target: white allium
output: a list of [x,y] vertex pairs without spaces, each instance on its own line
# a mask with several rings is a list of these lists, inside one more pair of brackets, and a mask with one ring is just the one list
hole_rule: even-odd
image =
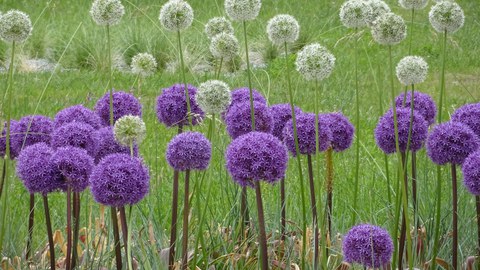
[[406,32],[407,28],[403,18],[395,14],[391,13],[385,13],[373,23],[373,25],[371,29],[374,40],[380,44],[387,45],[394,45],[399,43],[406,38]]
[[366,1],[360,0],[348,0],[341,6],[339,15],[341,21],[345,27],[350,28],[357,28],[366,26],[368,22],[372,15],[372,9],[370,5],[368,5]]
[[426,7],[428,3],[428,0],[400,0],[398,1],[400,5],[400,6],[406,9],[411,9],[418,10],[422,9]]
[[157,63],[155,59],[151,54],[147,53],[139,53],[132,58],[131,67],[133,73],[139,75],[146,77],[153,74],[156,70],[157,66]]
[[261,7],[261,0],[225,0],[225,6],[226,12],[231,19],[237,21],[247,21],[254,20],[258,15],[260,11]]
[[272,43],[279,45],[283,45],[285,42],[289,43],[293,43],[298,39],[299,35],[299,29],[300,27],[297,20],[293,16],[285,14],[280,14],[282,15],[277,15],[268,21],[267,27],[267,31],[268,37]]
[[303,75],[307,80],[322,80],[330,76],[335,64],[335,56],[329,52],[326,48],[319,44],[315,43],[306,46],[300,51],[298,52],[297,57],[295,62],[297,71]]
[[210,49],[212,55],[216,58],[222,58],[225,60],[229,60],[237,56],[239,52],[239,43],[237,39],[233,34],[222,33],[217,35],[211,40]]
[[159,19],[164,28],[170,31],[178,31],[183,30],[187,28],[192,24],[194,16],[193,10],[187,2],[183,0],[170,0],[161,7]]
[[447,31],[447,33],[454,33],[463,26],[465,18],[464,13],[461,7],[457,3],[448,1],[441,1],[432,7],[429,13],[429,18],[430,22],[434,29],[438,32],[442,32]]
[[397,77],[402,84],[407,86],[409,85],[421,83],[425,81],[428,71],[429,67],[427,63],[422,57],[416,56],[407,56],[400,60],[396,67],[396,73]]
[[146,136],[146,127],[144,121],[138,116],[129,115],[125,115],[116,121],[114,128],[114,136],[116,140],[121,144],[126,146],[130,146],[134,143],[140,144]]
[[7,42],[24,42],[30,35],[32,30],[32,26],[31,21],[28,15],[20,11],[16,10],[11,10],[1,16],[0,17],[0,38]]
[[197,92],[195,96],[196,101],[200,108],[206,113],[219,114],[223,112],[227,109],[231,102],[231,94],[229,86],[224,82],[217,80],[209,80],[209,81],[202,83],[198,88]]
[[230,21],[224,17],[215,17],[211,19],[210,19],[205,26],[205,32],[208,38],[211,39],[215,36],[221,33],[225,33],[232,34],[234,33],[234,29]]
[[370,14],[371,16],[367,18],[367,23],[369,27],[372,27],[375,20],[385,13],[390,13],[391,11],[390,7],[383,1],[381,0],[365,0],[366,3],[371,7],[372,11]]
[[92,5],[90,12],[90,14],[94,21],[99,25],[114,25],[118,24],[125,13],[125,9],[120,0],[95,0]]

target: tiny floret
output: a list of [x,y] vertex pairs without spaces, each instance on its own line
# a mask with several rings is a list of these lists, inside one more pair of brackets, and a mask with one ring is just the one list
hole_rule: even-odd
[[[413,100],[414,105],[414,109],[423,116],[423,118],[427,121],[428,125],[432,125],[435,121],[436,113],[437,115],[437,110],[436,105],[433,99],[430,95],[418,91],[414,91]],[[412,95],[410,90],[405,97],[404,93],[396,97],[396,105],[398,109],[398,107],[411,108],[412,99]]]
[[215,114],[219,114],[225,111],[229,106],[231,102],[231,93],[230,88],[225,82],[216,80],[210,80],[203,83],[198,87],[197,93],[195,97],[198,105],[205,113]]
[[325,122],[328,123],[328,126],[332,133],[331,147],[337,152],[341,152],[346,150],[350,147],[352,143],[355,130],[353,125],[346,116],[339,112],[334,113],[330,113],[326,114],[320,116],[325,118]]
[[150,76],[150,75],[154,74],[157,68],[157,63],[155,59],[152,54],[146,53],[139,53],[132,58],[131,66],[132,72],[133,74],[140,75],[144,77]]
[[166,157],[168,164],[177,171],[196,170],[203,170],[207,169],[211,159],[211,154],[212,150],[210,141],[202,134],[198,132],[185,132],[174,137],[167,146]]
[[[120,118],[125,115],[133,115],[142,116],[142,105],[134,95],[121,91],[114,91],[113,94],[113,117],[114,123]],[[103,97],[98,100],[95,106],[95,111],[100,117],[103,125],[106,126],[110,125],[110,97],[108,92]]]
[[82,105],[76,105],[63,109],[57,113],[54,119],[54,127],[57,128],[61,127],[63,125],[73,122],[79,122],[88,124],[95,129],[99,129],[101,126],[101,120],[99,116],[93,111],[87,108]]
[[293,43],[298,39],[299,35],[299,31],[300,27],[297,20],[293,16],[285,14],[277,15],[268,21],[267,27],[267,31],[268,37],[272,43],[278,45],[282,45],[285,43]]
[[[248,133],[252,131],[251,104],[248,100],[247,102],[238,103],[233,105],[229,110],[225,117],[225,120],[228,134],[234,139],[244,134]],[[273,119],[269,108],[265,104],[258,102],[253,102],[255,125],[255,131],[270,133],[273,127]]]
[[406,34],[407,28],[403,18],[393,13],[385,13],[376,20],[375,21],[371,29],[373,38],[377,43],[384,45],[394,45],[398,44],[406,38]]
[[30,36],[32,29],[32,24],[30,19],[28,15],[23,12],[16,10],[11,10],[6,13],[0,16],[0,38],[7,42],[18,42],[22,43]]
[[396,67],[396,74],[399,81],[404,85],[408,86],[414,84],[418,84],[424,82],[426,78],[428,71],[429,67],[427,63],[422,57],[416,56],[407,56],[400,60]]
[[332,54],[324,47],[316,43],[305,46],[297,55],[297,58],[295,63],[297,71],[302,75],[308,80],[322,80],[329,77],[334,68],[336,57]]
[[54,165],[60,172],[63,177],[65,184],[75,192],[81,192],[88,187],[88,180],[94,166],[94,161],[92,157],[83,149],[75,147],[69,146],[57,148],[52,157],[52,162]]
[[[292,114],[291,105],[287,103],[283,104],[277,104],[270,106],[270,111],[273,118],[273,125],[272,134],[276,137],[282,141],[283,141],[283,130],[288,121],[292,119]],[[295,116],[300,114],[304,112],[298,107],[294,107],[294,110]]]
[[233,34],[225,33],[220,33],[212,38],[209,49],[213,56],[218,59],[222,59],[226,61],[231,60],[239,54],[239,43],[237,39]]
[[174,32],[183,30],[191,26],[194,16],[193,10],[187,2],[183,0],[170,0],[161,7],[159,19],[161,23],[164,28],[170,31],[174,31]]
[[428,3],[428,0],[400,0],[398,1],[401,7],[405,9],[410,9],[418,10],[422,9],[426,7]]
[[367,23],[369,27],[372,27],[375,20],[385,13],[390,13],[391,11],[390,7],[383,1],[381,0],[365,0],[366,4],[370,6],[372,11],[367,19]]
[[372,8],[366,1],[360,0],[348,0],[341,6],[339,15],[341,21],[345,27],[350,28],[358,28],[366,26],[372,16]]
[[462,166],[462,170],[463,176],[464,182],[463,180],[464,185],[470,193],[476,196],[480,196],[480,151],[477,151],[469,155],[465,160]]
[[259,14],[261,7],[261,0],[225,0],[225,9],[227,14],[232,20],[239,21],[250,21],[255,19]]
[[125,9],[120,0],[95,0],[92,5],[90,12],[90,14],[95,22],[99,25],[117,25],[125,13]]
[[468,104],[463,106],[459,108],[452,114],[451,119],[452,122],[458,122],[462,123],[466,125],[480,138],[480,103],[477,103],[473,104]]
[[465,18],[464,13],[462,9],[456,2],[448,1],[443,0],[439,2],[432,7],[429,13],[429,19],[432,26],[437,32],[442,32],[453,33],[460,29],[463,26]]
[[140,144],[146,136],[146,127],[144,121],[140,117],[131,115],[126,115],[121,118],[115,123],[114,127],[114,131],[115,139],[121,144],[125,146],[132,146],[135,144]]
[[211,39],[217,35],[223,33],[232,34],[234,33],[234,29],[231,23],[227,18],[223,17],[215,17],[211,19],[210,19],[205,26],[205,32],[208,38]]
[[[161,95],[157,97],[156,111],[159,122],[164,124],[168,127],[177,126],[188,126],[189,124],[187,112],[188,112],[185,86],[184,84],[176,84],[168,88],[163,89]],[[204,115],[204,113],[197,104],[195,99],[197,88],[191,85],[187,85],[190,100],[192,125],[196,125],[201,122]]]

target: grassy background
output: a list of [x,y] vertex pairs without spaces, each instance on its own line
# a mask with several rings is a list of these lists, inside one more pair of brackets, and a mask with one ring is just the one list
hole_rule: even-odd
[[[35,113],[53,117],[61,108],[81,103],[92,108],[98,98],[105,93],[107,83],[105,33],[104,28],[96,26],[89,16],[90,1],[55,1],[3,0],[1,7],[3,12],[13,7],[28,13],[35,25],[32,35],[20,50],[20,59],[45,58],[59,63],[65,70],[54,73],[50,85],[46,86],[50,73],[16,73],[15,78],[13,110],[13,118]],[[123,2],[126,8],[126,15],[118,26],[112,27],[115,61],[120,66],[129,64],[132,56],[139,52],[147,51],[153,54],[160,64],[158,72],[143,83],[141,94],[134,88],[136,77],[119,69],[115,72],[114,87],[135,93],[143,103],[143,116],[148,128],[148,137],[139,149],[151,170],[151,193],[134,210],[136,244],[139,252],[135,254],[143,267],[156,269],[159,262],[157,251],[167,247],[170,214],[172,171],[165,162],[164,153],[166,144],[177,132],[158,124],[155,113],[155,99],[162,89],[180,81],[180,73],[168,71],[176,59],[175,35],[162,29],[158,21],[158,14],[163,1],[132,0]],[[259,18],[248,26],[250,50],[265,60],[266,67],[254,70],[254,87],[266,95],[269,104],[288,102],[282,54],[268,40],[265,30],[268,19],[279,13],[289,13],[297,18],[301,26],[300,40],[292,46],[293,54],[306,43],[318,42],[330,49],[337,58],[336,66],[332,76],[321,83],[319,104],[322,112],[341,111],[354,121],[353,44],[352,31],[343,27],[338,19],[338,10],[343,1],[307,0],[292,1],[282,0],[265,0]],[[354,170],[354,149],[335,155],[334,233],[344,234],[351,225],[350,218],[352,211],[358,211],[359,221],[374,223],[393,231],[393,205],[388,200],[383,155],[374,142],[373,131],[379,116],[388,108],[390,97],[389,90],[387,49],[374,43],[367,29],[360,37],[360,60],[361,125],[358,129],[362,130],[359,209],[352,209]],[[205,236],[208,252],[214,256],[234,252],[234,242],[224,240],[220,228],[234,227],[238,217],[238,188],[230,179],[224,167],[223,153],[230,140],[224,130],[223,124],[218,122],[214,140],[214,158],[202,182],[202,173],[194,174],[193,186],[201,190],[192,199],[191,235],[197,234],[198,222],[208,191],[211,187],[209,207],[206,216]],[[480,101],[479,79],[480,45],[479,19],[480,8],[474,1],[460,0],[459,4],[464,8],[466,16],[465,26],[449,38],[447,60],[447,100],[446,109],[449,114],[460,105]],[[193,72],[212,61],[208,49],[209,42],[203,32],[204,25],[211,17],[224,15],[223,0],[190,0],[195,12],[195,23],[183,35],[188,66],[192,70],[187,75],[188,81],[196,85],[212,77],[212,72]],[[427,9],[417,12],[413,37],[413,54],[423,56],[430,65],[430,72],[426,82],[418,86],[418,90],[428,93],[438,99],[441,56],[441,36],[429,26]],[[8,225],[3,256],[11,257],[21,255],[26,241],[28,202],[28,195],[19,180],[10,181]],[[433,241],[434,192],[435,186],[434,166],[427,158],[424,150],[418,154],[419,164],[419,214],[426,227],[428,241]],[[461,187],[459,208],[460,254],[462,260],[475,253],[475,223],[474,198]],[[287,174],[288,217],[292,222],[289,230],[296,230],[301,222],[299,191],[296,167],[292,162]],[[441,257],[448,260],[451,242],[448,235],[451,226],[449,169],[444,169]],[[264,186],[267,229],[277,237],[279,229],[279,186]],[[314,85],[303,80],[299,74],[292,71],[296,102],[304,111],[313,111]],[[65,203],[63,194],[52,194],[51,199],[52,215],[55,229],[63,230],[65,225]],[[37,199],[38,206],[34,250],[40,250],[46,243],[41,200]],[[86,221],[98,217],[98,208],[86,191],[82,206]],[[247,85],[245,71],[222,75],[222,79],[235,88]],[[393,48],[395,64],[408,53],[408,40]],[[5,66],[10,53],[10,45],[0,42],[0,64]],[[409,21],[409,11],[402,10],[394,0],[386,0],[392,9]],[[112,254],[106,252],[96,264],[105,266],[111,263]],[[156,243],[148,242],[148,226],[153,228]],[[235,22],[236,35],[243,45],[241,25]],[[317,191],[322,190],[323,174],[317,180]],[[206,133],[206,124],[195,129]],[[333,247],[333,254],[341,253],[340,247]],[[397,94],[402,91],[401,85],[396,82]],[[254,197],[250,196],[250,206],[254,209]],[[223,267],[224,260],[218,259],[217,266]],[[6,76],[2,76],[2,82],[6,85]],[[66,47],[72,36],[74,41]],[[394,158],[390,158],[392,169]],[[60,58],[66,48],[64,57]]]

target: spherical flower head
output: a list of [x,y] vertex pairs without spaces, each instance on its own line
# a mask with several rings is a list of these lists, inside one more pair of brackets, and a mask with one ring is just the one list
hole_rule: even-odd
[[391,261],[393,250],[393,242],[388,232],[384,229],[380,227],[368,224],[363,224],[352,227],[345,236],[342,243],[342,248],[345,261],[351,263],[358,263],[369,268],[381,268]]
[[[118,92],[113,92],[113,117],[114,123],[124,115],[133,115],[142,116],[142,107],[140,102],[132,94],[121,91],[116,91]],[[103,125],[106,126],[110,125],[110,96],[107,92],[103,97],[98,100],[95,106],[95,111],[100,117]]]
[[424,82],[426,78],[428,71],[429,67],[427,63],[422,57],[416,56],[407,56],[400,60],[396,67],[396,74],[399,81],[404,85],[408,86],[414,84],[418,84]]
[[101,126],[101,120],[99,116],[93,111],[87,108],[82,105],[76,105],[74,106],[68,107],[62,110],[57,113],[54,119],[54,128],[56,129],[66,124],[73,122],[79,122],[88,124],[95,129],[99,129]]
[[32,24],[30,19],[28,15],[23,12],[16,10],[11,10],[1,16],[0,17],[0,38],[7,42],[17,42],[21,43],[25,41],[30,35],[32,30]]
[[[236,104],[246,102],[250,102],[250,89],[247,87],[242,87],[244,88],[240,88],[234,89],[231,93],[231,103],[227,109],[223,114],[222,112],[222,119],[226,120],[225,119],[225,117],[229,110]],[[264,104],[267,105],[267,102],[264,96],[259,92],[255,89],[252,89],[252,97],[254,102],[259,102]]]
[[414,9],[415,10],[419,10],[425,8],[428,3],[428,0],[400,0],[398,1],[401,7],[405,9],[410,9],[410,10]]
[[62,188],[63,184],[61,174],[51,161],[51,157],[54,152],[51,147],[44,143],[38,143],[27,147],[22,151],[17,159],[16,172],[18,176],[23,182],[29,193],[40,193],[44,195]]
[[42,142],[49,144],[51,139],[51,134],[53,130],[53,121],[49,118],[45,116],[39,115],[32,115],[23,117],[17,122],[15,124],[11,124],[11,139],[10,137],[11,156],[12,158],[16,157],[27,146]]
[[52,132],[51,139],[51,146],[55,149],[62,147],[69,146],[77,147],[84,149],[91,155],[94,153],[95,143],[93,135],[95,130],[89,125],[84,123],[78,122],[71,122],[56,129]]
[[377,43],[384,45],[394,45],[398,44],[406,38],[406,30],[407,28],[403,18],[393,13],[385,13],[376,20],[375,21],[371,29],[373,38]]
[[168,144],[166,152],[166,159],[169,165],[177,171],[196,170],[203,170],[207,169],[211,159],[212,149],[210,141],[202,134],[198,132],[185,132],[174,137]]
[[[296,116],[297,133],[299,146],[299,153],[303,155],[308,155],[315,154],[316,150],[316,141],[315,114],[311,113],[303,113]],[[318,119],[319,135],[319,151],[324,152],[331,146],[332,136],[332,132],[330,129],[325,117],[319,117]],[[294,156],[296,156],[296,152],[293,125],[293,119],[288,121],[283,130],[284,141],[290,153]]]
[[114,132],[115,138],[121,145],[128,146],[132,146],[135,144],[140,144],[146,136],[146,127],[144,122],[139,116],[126,115],[121,118],[115,123],[114,128]]
[[464,124],[467,125],[480,139],[480,103],[475,103],[477,104],[468,104],[461,107],[456,110],[451,117],[451,121],[455,122],[459,122]]
[[[118,153],[130,154],[130,148],[122,145],[118,143],[114,136],[113,127],[108,126],[95,131],[93,136],[95,143],[94,152],[93,156],[97,165],[100,161],[100,160],[108,155]],[[134,145],[134,156],[138,156],[138,147]]]
[[456,2],[448,1],[440,1],[432,7],[429,13],[429,19],[432,26],[436,31],[442,33],[446,31],[448,33],[454,33],[463,26],[465,18],[464,13],[462,9]]
[[235,182],[242,186],[254,186],[254,181],[259,181],[263,180],[270,183],[274,183],[285,177],[288,159],[288,154],[284,144],[277,138],[271,134],[260,132],[251,132],[237,138],[231,142],[226,151],[225,157],[227,170]]
[[[430,125],[434,123],[437,112],[436,104],[431,96],[427,94],[421,92],[415,91],[413,96],[414,100],[414,110],[421,114],[426,121]],[[411,92],[407,92],[406,98],[404,93],[396,97],[396,107],[411,108],[412,97]]]
[[339,15],[341,21],[345,27],[350,28],[358,28],[366,26],[368,22],[372,15],[372,9],[370,5],[366,1],[360,0],[348,0],[341,6]]
[[232,20],[237,21],[250,21],[255,19],[259,14],[261,7],[261,0],[225,0],[225,9],[227,14]]
[[[164,124],[168,127],[177,126],[188,126],[189,122],[187,113],[188,111],[186,99],[185,86],[184,84],[176,84],[168,88],[163,89],[161,95],[157,97],[156,111],[159,122]],[[195,98],[198,89],[191,85],[187,85],[190,100],[192,125],[196,125],[201,122],[204,115],[204,113],[197,104]]]
[[209,49],[212,54],[215,58],[222,59],[227,61],[232,59],[238,55],[239,51],[239,43],[237,39],[233,34],[227,33],[220,33],[212,38]]
[[[409,147],[409,150],[415,152],[421,149],[428,134],[428,125],[424,118],[417,111],[413,110],[413,124],[411,125],[411,109],[407,108],[396,108],[397,117],[398,137],[400,152],[407,152],[407,143]],[[393,110],[389,110],[385,115],[381,117],[375,130],[375,139],[378,146],[387,154],[395,153],[397,151],[396,146],[394,119],[394,115]],[[410,137],[410,142],[408,142],[410,127],[412,125]]]
[[230,21],[224,17],[215,17],[211,19],[210,19],[205,26],[205,32],[208,38],[211,39],[217,35],[221,33],[233,34],[234,33],[234,29]]
[[476,196],[480,196],[480,151],[477,151],[469,155],[465,160],[462,166],[463,180],[464,185],[470,193]]
[[305,46],[300,52],[298,52],[295,64],[298,72],[303,75],[305,79],[310,80],[322,80],[329,77],[334,67],[335,63],[335,56],[329,52],[326,48],[316,43]]
[[92,5],[90,10],[90,14],[95,22],[99,25],[117,25],[125,13],[125,9],[120,0],[95,0]]
[[60,172],[63,177],[67,187],[71,188],[75,192],[81,192],[87,188],[88,184],[88,180],[94,166],[94,161],[92,157],[88,154],[86,150],[79,148],[71,146],[57,148],[50,159],[54,165]]
[[480,145],[479,137],[467,126],[458,122],[446,122],[436,126],[430,134],[427,140],[427,154],[433,162],[439,165],[443,165],[447,163],[457,164],[462,164],[467,157],[478,149]]
[[[227,131],[231,138],[235,139],[236,138],[252,131],[251,106],[250,102],[241,102],[233,105],[229,110],[225,117],[226,127],[227,125]],[[255,131],[270,133],[273,127],[273,119],[270,110],[267,105],[259,102],[253,102],[255,122]]]
[[193,10],[187,2],[183,0],[170,0],[161,7],[159,19],[163,27],[169,31],[175,32],[183,30],[191,26],[194,16]]
[[365,0],[365,3],[370,6],[371,10],[370,16],[367,19],[367,23],[369,27],[372,27],[375,20],[385,13],[390,13],[391,11],[390,7],[383,1],[381,0]]
[[336,113],[332,113],[321,115],[320,116],[325,118],[325,122],[328,123],[328,126],[332,133],[331,145],[334,151],[339,152],[346,150],[351,146],[355,129],[353,125],[349,120],[349,119],[339,112],[334,112]]
[[150,76],[150,75],[154,74],[157,68],[157,63],[155,59],[152,54],[146,53],[139,53],[133,57],[132,60],[131,65],[132,73],[138,75],[145,77]]
[[299,31],[300,27],[297,20],[293,16],[285,14],[277,15],[268,21],[267,28],[267,32],[269,40],[273,43],[277,45],[282,45],[285,43],[293,43],[298,39],[299,35]]
[[[273,118],[273,123],[272,134],[280,140],[283,141],[283,130],[288,121],[292,119],[292,114],[291,105],[289,104],[277,104],[270,106],[270,111]],[[295,113],[295,115],[298,115],[304,112],[298,107],[294,107]]]
[[219,114],[223,112],[230,106],[231,100],[231,93],[230,88],[225,82],[216,80],[210,80],[203,83],[198,87],[197,93],[195,97],[198,105],[205,113],[215,114]]

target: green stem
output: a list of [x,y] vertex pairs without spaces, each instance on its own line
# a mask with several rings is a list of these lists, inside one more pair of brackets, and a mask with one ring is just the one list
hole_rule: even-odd
[[134,269],[133,266],[132,254],[131,243],[132,245],[131,236],[132,218],[132,206],[130,205],[128,221],[127,233],[126,238],[127,236],[127,260],[128,268],[129,270],[133,270]]
[[410,25],[409,42],[409,55],[413,54],[412,53],[412,52],[413,34],[415,13],[415,9],[413,7],[411,10],[411,20]]
[[35,201],[35,197],[34,193],[31,193],[30,196],[29,212],[28,219],[28,235],[26,253],[25,258],[28,262],[30,256],[31,248],[33,233],[34,219]]
[[355,123],[356,129],[356,133],[355,140],[356,138],[355,147],[355,179],[354,188],[353,203],[352,220],[351,224],[353,225],[356,223],[357,213],[358,189],[359,182],[360,158],[360,137],[361,133],[360,126],[360,110],[359,93],[358,70],[358,39],[356,36],[358,32],[358,28],[355,28],[355,33],[354,38],[355,36],[354,47],[354,57],[355,79],[355,88],[356,110],[356,118]]
[[260,249],[260,253],[261,269],[263,270],[267,270],[269,269],[268,264],[268,255],[266,235],[265,224],[263,204],[262,200],[261,191],[260,181],[255,181],[256,200],[257,204],[257,211],[259,227],[259,231],[258,238]]
[[[116,264],[116,268],[117,270],[121,270],[122,268],[122,263],[121,250],[119,232],[117,215],[117,211],[115,207],[110,208],[112,224],[114,239],[115,254]],[[100,238],[99,241],[97,244],[100,243]]]
[[251,114],[252,132],[256,130],[255,125],[255,114],[253,96],[253,90],[251,76],[251,71],[249,57],[248,43],[247,34],[246,23],[244,20],[243,23],[244,36],[245,46],[246,60],[247,68],[247,72],[249,91],[249,98],[250,102]]
[[215,75],[215,79],[217,79],[218,80],[220,76],[223,63],[223,57],[221,57],[219,65],[218,70]]
[[185,90],[186,99],[187,107],[187,117],[190,128],[191,129],[193,129],[193,124],[191,114],[191,110],[190,97],[186,78],[185,67],[181,38],[181,34],[179,29],[177,32],[178,45],[181,68],[182,79],[184,84]]
[[113,96],[113,89],[112,85],[113,81],[113,71],[112,64],[111,45],[111,41],[110,28],[108,24],[107,24],[106,28],[107,32],[107,39],[108,59],[108,67],[109,77],[107,89],[109,90],[109,101],[110,121],[110,125],[113,126],[114,124],[114,117]]

